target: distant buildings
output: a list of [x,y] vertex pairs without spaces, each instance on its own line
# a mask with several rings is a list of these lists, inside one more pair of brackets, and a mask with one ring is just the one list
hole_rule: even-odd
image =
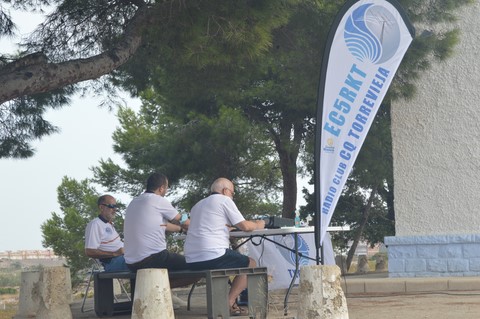
[[20,260],[43,259],[60,259],[60,257],[56,256],[53,251],[54,250],[48,249],[44,250],[26,250],[10,251],[6,251],[0,252],[0,260],[2,259],[15,260]]

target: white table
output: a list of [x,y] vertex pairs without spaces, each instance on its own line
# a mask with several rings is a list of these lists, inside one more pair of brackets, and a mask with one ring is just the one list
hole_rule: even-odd
[[[287,227],[275,229],[263,229],[255,230],[250,232],[240,231],[231,231],[231,237],[242,238],[254,236],[256,237],[261,236],[265,236],[282,235],[300,233],[314,233],[315,230],[315,226],[310,226],[306,227]],[[351,226],[329,226],[327,229],[328,232],[341,231],[349,231]]]

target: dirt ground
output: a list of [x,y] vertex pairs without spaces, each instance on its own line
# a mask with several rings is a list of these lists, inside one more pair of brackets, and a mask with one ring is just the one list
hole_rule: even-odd
[[[347,303],[349,315],[349,319],[441,319],[480,319],[480,291],[458,291],[456,292],[445,292],[406,294],[373,294],[369,295],[363,294],[356,295],[352,294],[347,295]],[[298,299],[296,293],[296,289],[293,289],[289,305],[289,310],[287,316],[283,316],[283,296],[270,296],[270,309],[268,319],[302,319],[296,317],[296,303]]]
[[[442,291],[429,293],[375,294],[347,294],[347,305],[350,319],[476,319],[480,319],[480,291]],[[284,294],[269,294],[269,312],[268,319],[302,319],[296,317],[298,297],[297,289],[293,289],[289,302],[289,310],[285,317],[283,311],[283,302]],[[175,319],[201,319],[206,318],[205,297],[201,287],[193,298],[194,308],[188,312],[185,307],[175,311]],[[81,300],[76,300],[72,306],[73,319],[96,319],[95,313],[91,311],[80,313]],[[189,290],[185,289],[177,291],[177,295],[185,300]],[[112,317],[116,319],[131,319],[131,314]],[[0,318],[11,318],[11,311],[8,317],[3,316],[0,310]],[[91,308],[93,300],[89,298],[88,303]]]
[[375,295],[351,295],[347,297],[347,302],[349,317],[351,319],[394,319],[398,318],[419,319],[476,319],[480,318],[480,291],[452,292],[431,293]]
[[[347,294],[347,304],[349,315],[349,319],[465,319],[480,319],[480,291],[439,291],[424,293],[425,292],[395,294],[391,293],[373,294]],[[270,300],[269,319],[302,319],[296,317],[298,297],[296,288],[294,289],[289,300],[289,308],[287,316],[283,316],[283,295],[269,295]]]
[[[347,303],[349,314],[349,319],[446,319],[480,319],[480,291],[470,291],[466,292],[448,292],[405,294],[347,295]],[[289,309],[288,314],[284,317],[283,310],[283,296],[279,297],[271,296],[270,307],[268,319],[301,319],[296,317],[296,302],[297,300],[296,291],[294,290],[289,303]],[[197,319],[206,318],[205,308],[199,312],[193,311],[189,311],[182,309],[175,311],[175,319]],[[97,318],[92,310],[86,313],[80,313],[80,302],[78,301],[72,307],[74,319],[86,318],[91,319]],[[121,315],[112,317],[116,319],[130,319],[132,315]],[[198,296],[198,302],[203,302],[204,296]],[[2,317],[2,311],[0,311],[0,318],[11,318],[12,313],[7,317]],[[93,302],[90,298],[89,303]]]
[[480,319],[480,291],[467,291],[465,292],[446,292],[407,294],[395,295],[391,294],[387,295],[359,295],[357,296],[351,295],[347,297],[347,304],[349,312],[349,319],[394,319],[398,318],[419,319]]

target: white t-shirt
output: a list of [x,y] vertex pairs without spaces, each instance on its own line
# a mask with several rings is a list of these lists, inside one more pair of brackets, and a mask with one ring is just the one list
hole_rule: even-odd
[[152,193],[143,193],[131,201],[126,210],[124,225],[125,260],[127,264],[132,264],[138,262],[151,255],[157,253],[166,249],[165,229],[164,225],[178,215],[177,211],[165,197]]
[[244,218],[231,198],[221,194],[213,194],[208,197],[198,202],[192,209],[190,213],[190,222],[185,242],[184,249],[186,261],[189,263],[211,260],[222,256],[230,245],[229,236],[229,229],[226,225],[234,225],[246,220]]
[[85,232],[85,248],[92,249],[99,249],[99,250],[112,252],[117,250],[123,247],[123,243],[119,235],[112,224],[108,222],[105,222],[98,217],[88,223]]

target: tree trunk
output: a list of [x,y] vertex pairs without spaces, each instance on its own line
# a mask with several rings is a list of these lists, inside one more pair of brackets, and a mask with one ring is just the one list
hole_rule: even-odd
[[373,200],[377,193],[377,188],[372,189],[372,190],[366,205],[363,212],[362,217],[360,221],[359,226],[353,239],[353,242],[351,247],[347,255],[346,264],[346,266],[347,270],[350,269],[351,264],[355,252],[361,237],[363,233],[363,231],[368,220],[369,214],[372,206]]
[[283,185],[283,196],[282,217],[287,218],[294,218],[297,200],[297,160],[301,144],[303,129],[302,124],[280,123],[278,133],[271,127],[270,132],[273,138],[279,158],[282,175]]
[[387,183],[388,190],[386,190],[386,197],[385,195],[388,211],[387,219],[395,221],[394,199],[394,183],[388,183],[388,180]]
[[282,173],[283,187],[283,198],[282,217],[287,218],[295,218],[295,213],[297,198],[297,173],[296,158],[298,157],[293,154],[286,152],[279,152],[280,158],[280,164]]
[[35,53],[22,58],[6,65],[0,69],[0,104],[21,96],[43,93],[72,84],[87,80],[95,79],[111,72],[129,60],[140,46],[142,38],[141,36],[143,27],[148,24],[148,6],[144,6],[139,8],[127,27],[123,39],[118,45],[111,49],[89,58],[72,60],[58,63],[49,63],[42,53]]

